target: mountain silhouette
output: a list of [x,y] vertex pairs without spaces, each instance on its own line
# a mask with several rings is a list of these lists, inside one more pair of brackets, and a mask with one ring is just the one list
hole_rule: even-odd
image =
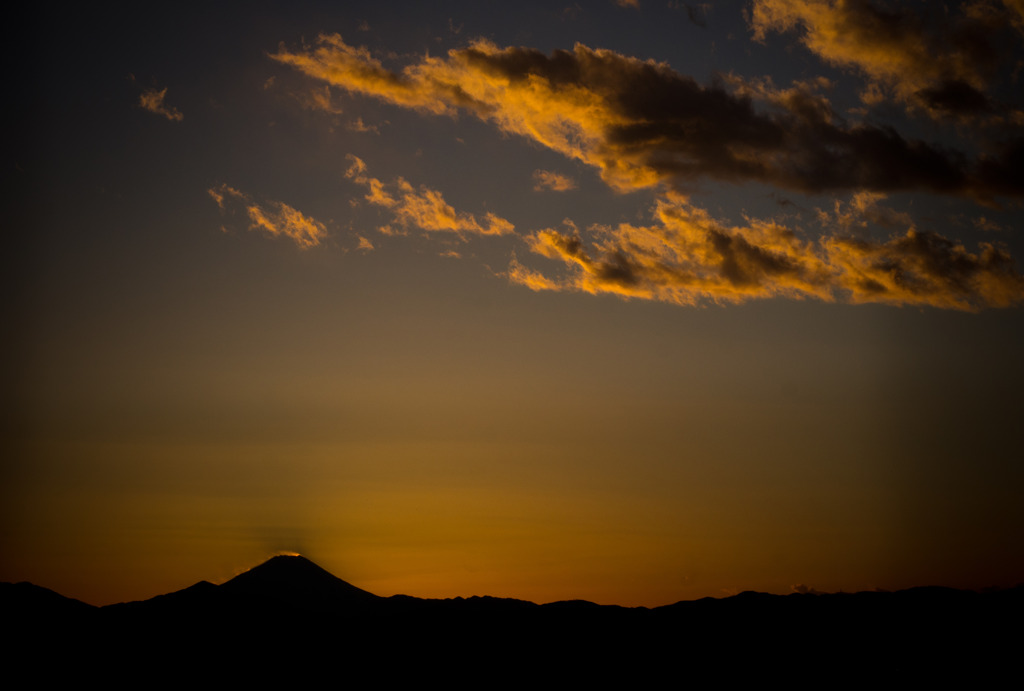
[[257,599],[280,605],[312,612],[343,612],[350,613],[354,610],[362,610],[382,598],[350,584],[330,573],[306,558],[298,555],[279,555],[233,578],[220,586],[221,591],[231,596]]
[[17,617],[21,616],[39,618],[86,617],[98,608],[75,599],[66,597],[49,589],[26,582],[18,583],[0,583],[0,610],[8,617]]
[[1024,587],[982,593],[929,587],[893,592],[773,595],[749,592],[723,599],[708,598],[652,608],[607,606],[577,600],[545,604],[495,597],[425,599],[402,595],[382,597],[353,586],[301,556],[277,556],[219,585],[203,581],[184,589],[142,601],[95,607],[27,583],[0,585],[0,618],[9,641],[3,653],[56,681],[78,680],[85,670],[103,669],[102,679],[134,687],[159,676],[191,685],[215,672],[219,681],[237,686],[240,679],[261,683],[272,670],[280,670],[282,682],[293,684],[295,670],[339,677],[360,685],[419,684],[428,677],[474,687],[504,686],[513,681],[532,685],[708,683],[750,683],[776,677],[822,686],[870,683],[883,676],[896,682],[960,681],[977,686],[995,685],[1003,672],[1014,669],[1024,639],[1015,624],[1024,612]]

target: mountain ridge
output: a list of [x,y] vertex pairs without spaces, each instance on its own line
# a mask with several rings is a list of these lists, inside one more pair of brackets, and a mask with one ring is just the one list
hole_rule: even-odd
[[245,596],[287,600],[296,605],[315,597],[346,604],[358,604],[409,601],[425,603],[522,603],[540,607],[556,607],[560,608],[591,607],[636,610],[658,610],[705,603],[717,603],[789,598],[832,598],[898,595],[905,598],[992,596],[999,593],[1024,593],[1024,584],[1003,588],[991,588],[980,591],[960,589],[944,586],[918,586],[892,591],[879,590],[831,593],[815,592],[798,592],[783,594],[747,591],[723,597],[706,596],[695,600],[682,600],[652,607],[609,604],[604,605],[581,599],[569,599],[540,603],[514,598],[488,595],[458,596],[447,598],[425,598],[404,594],[381,596],[362,589],[336,576],[306,557],[296,554],[278,554],[218,584],[203,579],[187,587],[141,600],[127,601],[98,606],[65,596],[45,587],[27,582],[0,583],[4,587],[34,588],[85,607],[100,610],[217,592]]
[[[206,581],[146,600],[95,607],[30,584],[0,586],[0,610],[6,631],[17,632],[5,652],[13,659],[32,660],[37,669],[50,669],[55,659],[76,673],[96,668],[97,660],[117,661],[100,668],[130,685],[156,670],[173,670],[185,684],[214,669],[226,680],[236,681],[240,673],[259,682],[277,662],[302,661],[303,669],[334,675],[341,666],[372,678],[418,681],[425,676],[461,679],[476,687],[507,677],[531,683],[554,674],[561,682],[606,681],[610,675],[630,685],[653,685],[698,670],[747,682],[780,673],[816,684],[841,670],[845,678],[870,681],[884,674],[912,683],[932,675],[947,680],[950,666],[962,665],[974,685],[999,682],[994,672],[1003,661],[1010,670],[1022,642],[1020,632],[1005,628],[1024,614],[1024,587],[985,593],[928,587],[892,592],[775,595],[749,592],[723,599],[707,598],[651,608],[631,608],[573,600],[542,604],[508,598],[483,597],[426,599],[403,595],[382,597],[357,588],[302,557],[275,557],[218,585]],[[290,662],[279,670],[287,681]],[[986,661],[980,681],[978,660]]]
[[380,596],[353,585],[302,555],[289,554],[273,556],[217,584],[204,579],[182,589],[144,599],[96,606],[61,594],[28,581],[2,582],[0,587],[36,590],[93,609],[105,609],[213,592],[282,599],[298,601],[313,596],[354,603],[412,601],[436,603],[449,602],[525,603],[541,607],[561,607],[566,608],[582,606],[620,609],[655,610],[703,603],[786,598],[832,598],[898,595],[905,598],[992,596],[998,594],[1024,593],[1024,584],[1007,588],[993,588],[980,591],[957,589],[944,586],[917,586],[896,591],[861,591],[850,593],[788,593],[783,595],[749,591],[719,598],[709,596],[692,600],[683,600],[651,607],[610,604],[604,605],[581,599],[560,600],[544,603],[489,595],[457,596],[449,598],[424,598],[403,594]]

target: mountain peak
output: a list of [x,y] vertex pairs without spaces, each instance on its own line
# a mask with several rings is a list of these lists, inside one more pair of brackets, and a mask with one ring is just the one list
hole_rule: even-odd
[[298,555],[277,555],[229,580],[220,587],[226,591],[245,596],[271,599],[295,606],[317,608],[348,608],[378,599],[375,595],[350,584],[335,576],[305,557]]
[[290,569],[301,568],[308,569],[310,566],[323,571],[326,571],[307,558],[297,553],[288,553],[273,556],[257,566],[253,567],[250,571],[257,569],[272,568],[288,568]]

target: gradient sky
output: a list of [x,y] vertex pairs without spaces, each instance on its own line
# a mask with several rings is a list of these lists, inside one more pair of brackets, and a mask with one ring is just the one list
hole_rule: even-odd
[[4,153],[7,307],[0,581],[28,580],[95,604],[145,598],[205,580],[221,581],[279,551],[300,552],[347,581],[374,593],[442,597],[481,595],[648,606],[752,590],[1008,586],[1024,581],[1023,288],[1020,257],[1024,254],[1024,3],[755,0],[708,3],[600,0],[593,2],[279,2],[146,4],[131,12],[75,6],[36,12],[22,33],[35,37],[10,72],[16,123]]

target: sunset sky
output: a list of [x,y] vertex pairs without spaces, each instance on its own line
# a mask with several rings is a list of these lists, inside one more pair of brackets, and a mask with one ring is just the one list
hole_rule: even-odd
[[37,11],[19,32],[30,38],[9,73],[14,124],[3,152],[7,318],[0,508],[0,581],[28,580],[97,605],[151,597],[204,579],[219,582],[281,551],[299,552],[345,580],[374,593],[440,597],[480,595],[650,606],[739,592],[1008,586],[1024,581],[1024,1],[909,2],[808,0],[521,2],[377,2],[147,3],[127,12],[84,5]]

